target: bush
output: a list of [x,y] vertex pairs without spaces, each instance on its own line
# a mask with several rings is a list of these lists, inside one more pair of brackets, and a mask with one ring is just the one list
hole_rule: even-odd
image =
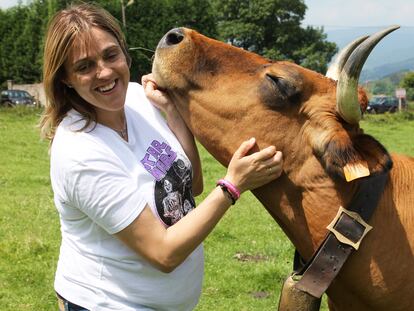
[[404,121],[413,121],[414,119],[414,112],[409,110],[405,111],[392,113],[387,112],[383,114],[374,115],[370,114],[365,114],[363,118],[366,121],[368,121],[372,123],[394,123]]

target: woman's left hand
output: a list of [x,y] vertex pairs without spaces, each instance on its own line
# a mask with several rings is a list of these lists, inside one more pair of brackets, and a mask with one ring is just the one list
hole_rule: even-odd
[[147,97],[153,105],[162,111],[165,115],[166,120],[169,127],[178,139],[190,161],[191,161],[193,169],[193,194],[196,196],[202,192],[203,186],[203,180],[200,159],[195,141],[193,135],[182,118],[177,108],[167,93],[159,89],[157,84],[152,74],[148,74],[143,76],[142,77],[142,86]]
[[142,85],[144,89],[146,95],[151,102],[155,106],[166,114],[172,109],[175,109],[175,107],[168,95],[168,94],[160,90],[152,74],[148,74],[143,76],[142,77]]

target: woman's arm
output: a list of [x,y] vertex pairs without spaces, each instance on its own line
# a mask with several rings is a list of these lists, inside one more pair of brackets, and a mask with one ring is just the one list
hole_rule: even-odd
[[[148,205],[143,211],[129,226],[115,235],[137,253],[144,257],[156,267],[162,271],[167,273],[172,271],[188,257],[191,253],[209,234],[231,205],[231,201],[220,187],[216,187],[197,207],[172,226],[165,228],[153,214]],[[250,139],[241,145],[232,158],[225,179],[229,181],[242,192],[253,189],[271,181],[279,176],[282,170],[282,155],[272,146],[247,156],[247,152],[255,145],[255,139]]]
[[193,195],[196,196],[202,193],[203,189],[203,180],[200,157],[199,154],[194,137],[182,118],[175,106],[165,93],[157,89],[157,85],[153,79],[151,74],[142,76],[142,83],[146,95],[157,108],[164,112],[168,126],[177,138],[191,162],[193,170],[193,177],[192,181]]

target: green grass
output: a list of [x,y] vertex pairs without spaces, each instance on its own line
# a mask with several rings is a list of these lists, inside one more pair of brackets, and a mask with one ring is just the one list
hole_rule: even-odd
[[[0,109],[0,311],[29,310],[40,311],[57,310],[53,289],[53,281],[60,243],[60,236],[58,216],[53,204],[49,176],[48,143],[40,141],[36,124],[41,111],[29,109]],[[276,310],[281,285],[284,278],[291,272],[293,250],[292,246],[273,220],[250,193],[245,193],[240,200],[225,216],[205,242],[206,258],[206,270],[203,293],[197,311],[212,310]],[[414,119],[411,113],[404,114],[368,116],[361,123],[363,128],[382,142],[389,150],[414,155],[413,135],[414,131]],[[224,175],[225,169],[209,156],[204,149],[200,147],[203,163],[206,193],[213,188],[216,180]],[[327,310],[325,301],[322,310]]]
[[35,126],[40,111],[25,109],[0,109],[0,116],[0,251],[0,310],[50,310],[55,309],[55,300],[53,296],[52,285],[60,241],[58,218],[52,203],[52,194],[50,186],[48,171],[48,150],[47,143],[41,142]]
[[414,155],[414,132],[413,128],[414,118],[414,110],[408,112],[396,113],[391,114],[387,113],[378,115],[366,115],[361,123],[361,125],[365,132],[370,134],[379,140],[391,152]]

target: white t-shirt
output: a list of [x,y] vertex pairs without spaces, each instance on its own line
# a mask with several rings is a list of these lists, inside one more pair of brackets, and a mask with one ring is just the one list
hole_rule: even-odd
[[159,271],[125,245],[113,235],[131,224],[139,215],[147,204],[165,226],[173,224],[195,207],[191,189],[191,165],[177,139],[170,130],[161,114],[147,99],[141,86],[136,83],[129,83],[125,108],[129,142],[124,141],[114,130],[99,124],[79,132],[84,123],[77,111],[71,110],[58,127],[51,149],[51,177],[55,204],[60,216],[62,241],[55,281],[55,290],[67,300],[91,310],[192,310],[197,303],[201,292],[203,269],[203,249],[200,245],[183,263],[172,272],[167,274]]

